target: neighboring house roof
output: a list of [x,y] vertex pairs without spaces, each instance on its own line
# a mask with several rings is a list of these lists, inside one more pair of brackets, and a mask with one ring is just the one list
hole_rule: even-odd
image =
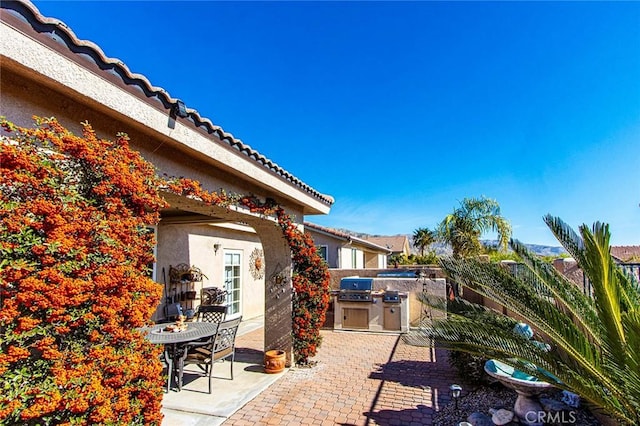
[[390,250],[385,247],[363,239],[359,238],[337,230],[320,226],[309,222],[304,222],[305,231],[307,229],[317,232],[325,234],[342,240],[366,247],[371,249],[389,254]]
[[403,235],[397,235],[395,236],[366,237],[367,240],[373,243],[381,246],[386,247],[392,252],[396,253],[405,252],[405,249],[408,249],[408,238]]
[[[95,63],[102,71],[101,76],[141,99],[151,105],[170,111],[176,111],[181,100],[172,98],[166,90],[152,85],[144,75],[131,72],[127,66],[118,59],[107,57],[99,46],[89,41],[78,39],[72,30],[60,20],[42,16],[37,7],[28,1],[10,2],[3,1],[1,7],[3,11],[0,15],[1,21],[8,23],[11,27],[24,29],[26,23],[49,39],[45,41],[49,47],[81,64]],[[210,119],[203,117],[194,109],[186,108],[187,116],[178,118],[182,124],[188,123],[201,132],[216,136],[222,143],[244,155],[256,163],[328,206],[333,205],[334,199],[330,196],[319,192],[296,177],[243,142],[213,123]]]
[[640,246],[611,246],[611,255],[618,261],[622,263],[635,262],[640,262]]

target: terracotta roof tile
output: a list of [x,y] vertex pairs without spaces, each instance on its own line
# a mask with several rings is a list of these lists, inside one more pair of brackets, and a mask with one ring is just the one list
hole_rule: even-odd
[[332,235],[338,238],[355,242],[359,244],[385,252],[389,252],[390,250],[384,246],[382,246],[370,241],[353,236],[347,233],[330,228],[325,227],[308,222],[304,222],[305,229],[308,228],[321,232]]
[[400,252],[404,250],[405,246],[405,240],[408,243],[407,237],[403,235],[397,235],[395,236],[366,237],[367,240],[379,245],[389,248],[392,252]]
[[[30,2],[25,0],[11,2],[2,2],[0,8],[19,15],[18,18],[27,22],[37,31],[41,33],[51,33],[50,37],[55,38],[59,43],[65,42],[68,48],[78,55],[95,62],[105,73],[117,76],[125,86],[133,86],[141,91],[149,98],[155,98],[162,103],[165,109],[170,111],[176,108],[179,99],[171,97],[167,91],[162,88],[153,86],[146,76],[132,72],[120,59],[107,57],[100,47],[91,41],[80,40],[70,28],[62,21],[41,15],[37,7]],[[209,134],[215,134],[220,141],[240,151],[256,162],[329,206],[335,201],[332,197],[319,192],[296,177],[243,142],[213,123],[210,119],[203,117],[194,109],[187,108],[188,120],[196,127],[204,127]],[[61,38],[56,39],[55,35]]]
[[640,246],[611,246],[611,255],[616,259],[622,262],[640,262]]

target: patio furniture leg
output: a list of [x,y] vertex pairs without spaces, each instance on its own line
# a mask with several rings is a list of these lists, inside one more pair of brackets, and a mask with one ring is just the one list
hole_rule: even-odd
[[184,362],[188,354],[188,350],[183,346],[177,351],[179,354],[179,358],[177,362],[178,364],[178,373],[177,380],[178,390],[180,391],[182,390],[183,380],[184,366],[185,362]]
[[164,354],[164,358],[165,362],[167,365],[167,379],[166,392],[169,393],[171,388],[171,384],[173,373],[173,363],[172,359],[169,355],[169,351],[165,349]]

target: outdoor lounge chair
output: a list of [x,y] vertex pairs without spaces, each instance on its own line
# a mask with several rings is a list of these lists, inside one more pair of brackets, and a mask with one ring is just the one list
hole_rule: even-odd
[[197,321],[206,322],[219,323],[225,320],[227,310],[227,306],[223,305],[200,305],[198,308],[197,317]]
[[227,359],[231,359],[230,370],[231,381],[233,378],[233,364],[235,357],[235,340],[241,319],[242,317],[225,321],[220,323],[216,334],[204,342],[192,342],[184,345],[184,355],[178,360],[178,389],[182,390],[184,366],[190,364],[195,364],[209,377],[208,388],[208,393],[211,394],[212,368],[214,362],[221,361]]

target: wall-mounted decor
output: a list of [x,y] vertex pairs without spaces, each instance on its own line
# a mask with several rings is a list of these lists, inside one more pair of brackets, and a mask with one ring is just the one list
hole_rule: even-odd
[[249,264],[250,272],[254,279],[258,280],[264,277],[265,273],[265,264],[263,255],[263,251],[257,248],[252,251],[250,255]]
[[273,273],[269,279],[269,293],[272,293],[276,299],[279,299],[281,295],[286,293],[288,288],[290,287],[287,277],[284,270],[279,263],[278,263]]
[[204,276],[199,268],[194,266],[190,266],[184,263],[182,263],[175,266],[170,266],[169,271],[170,280],[172,283],[189,282],[201,282]]

